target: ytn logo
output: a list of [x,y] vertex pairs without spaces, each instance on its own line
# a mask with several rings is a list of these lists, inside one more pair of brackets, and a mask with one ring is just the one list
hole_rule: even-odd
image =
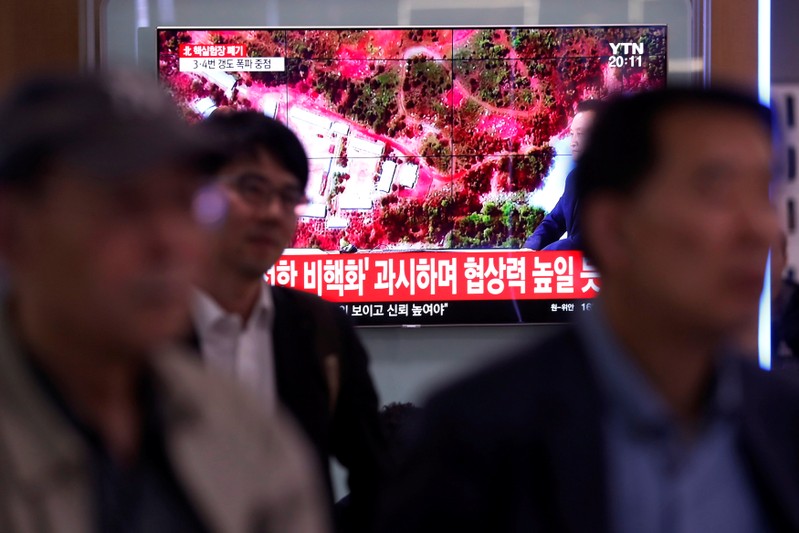
[[612,50],[613,55],[625,54],[643,55],[644,51],[644,47],[643,43],[621,42],[623,43],[609,43]]

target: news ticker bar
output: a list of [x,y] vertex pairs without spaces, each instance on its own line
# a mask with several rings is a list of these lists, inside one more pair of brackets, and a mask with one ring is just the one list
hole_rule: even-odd
[[424,326],[447,325],[500,325],[542,323],[559,323],[570,322],[582,313],[590,312],[593,305],[592,300],[481,300],[463,300],[448,302],[398,302],[340,303],[340,307],[357,326]]
[[381,253],[284,255],[265,275],[267,282],[316,294],[330,301],[346,303],[383,302],[446,302],[476,300],[573,300],[594,298],[600,290],[600,280],[597,272],[578,251],[538,252],[515,250],[499,251],[484,251],[398,252]]

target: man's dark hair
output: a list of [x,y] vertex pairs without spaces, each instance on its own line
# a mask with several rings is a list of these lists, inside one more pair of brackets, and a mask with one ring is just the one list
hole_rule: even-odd
[[179,115],[176,106],[153,80],[142,74],[126,70],[100,73],[60,73],[41,76],[25,80],[10,91],[0,102],[0,186],[35,194],[54,168],[63,163],[81,169],[81,174],[88,174],[105,181],[136,176],[159,164],[173,164],[191,171],[201,178],[214,170],[221,161],[221,155],[207,137],[189,127]]
[[605,106],[605,102],[601,100],[595,99],[589,99],[587,100],[583,100],[577,103],[575,107],[575,114],[583,112],[587,112],[591,111],[598,112]]
[[201,126],[210,130],[214,136],[222,142],[230,161],[242,158],[256,158],[260,150],[264,151],[274,157],[282,167],[296,178],[303,189],[307,184],[309,168],[307,155],[298,137],[284,124],[259,112],[253,111],[226,111],[213,113]]
[[[648,175],[657,165],[661,156],[657,142],[657,128],[660,120],[674,111],[688,109],[710,109],[746,115],[761,123],[766,131],[771,132],[772,124],[771,112],[750,96],[728,89],[667,88],[628,96],[621,96],[603,103],[591,129],[585,149],[574,170],[575,189],[580,209],[584,209],[587,199],[600,193],[630,195],[636,192],[647,179]],[[586,254],[592,256],[590,248],[583,242]]]
[[579,202],[598,192],[608,192],[627,194],[634,192],[646,179],[647,174],[657,165],[659,156],[656,135],[656,129],[661,118],[678,109],[713,109],[748,115],[760,122],[767,131],[771,131],[772,119],[770,111],[749,96],[731,90],[717,89],[670,88],[626,96],[622,96],[604,103],[593,124],[586,147],[576,167],[574,177]]

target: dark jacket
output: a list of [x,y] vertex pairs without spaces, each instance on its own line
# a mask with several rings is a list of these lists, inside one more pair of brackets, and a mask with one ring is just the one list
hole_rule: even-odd
[[[348,484],[350,491],[350,504],[337,530],[358,533],[368,530],[373,519],[377,495],[389,464],[385,441],[378,418],[378,399],[368,368],[368,356],[347,317],[334,305],[316,296],[283,287],[272,287],[275,312],[273,331],[273,348],[278,399],[296,419],[310,441],[324,473],[332,504],[332,486],[330,477],[329,458],[334,456],[348,472]],[[337,352],[337,376],[334,380],[338,387],[334,408],[331,404],[330,379],[325,375],[323,358],[331,352]],[[193,343],[198,342],[195,334]]]
[[[576,191],[572,171],[567,176],[564,187],[564,192],[552,210],[535,229],[533,233],[524,243],[524,248],[529,248],[535,250],[574,250],[579,249],[579,232]],[[564,233],[568,231],[568,235],[564,240],[559,240]]]
[[[451,530],[460,533],[610,532],[609,497],[606,487],[605,450],[602,425],[603,399],[588,362],[588,357],[575,330],[570,326],[538,347],[502,361],[435,396],[428,405],[416,436],[416,447],[386,496],[382,533],[434,533]],[[799,531],[799,391],[742,360],[742,385],[745,403],[740,424],[740,443],[765,512],[775,532]]]

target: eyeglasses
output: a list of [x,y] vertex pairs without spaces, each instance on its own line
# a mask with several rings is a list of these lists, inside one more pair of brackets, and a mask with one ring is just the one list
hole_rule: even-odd
[[241,196],[245,201],[254,206],[270,205],[273,200],[277,199],[284,210],[295,210],[298,206],[306,204],[308,200],[300,188],[291,186],[282,188],[272,187],[262,175],[254,173],[245,173],[240,175],[222,177],[222,181],[227,184]]

